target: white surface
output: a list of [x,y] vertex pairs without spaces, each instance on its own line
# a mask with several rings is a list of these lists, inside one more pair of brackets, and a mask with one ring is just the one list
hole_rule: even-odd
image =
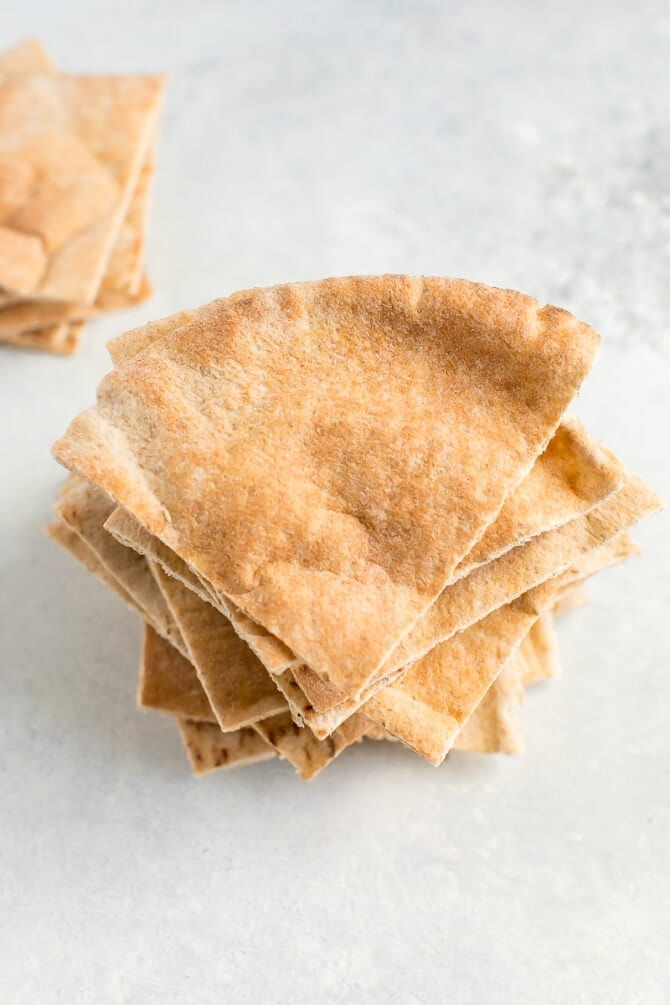
[[171,72],[151,232],[150,263],[158,294],[141,309],[91,325],[82,353],[71,361],[3,351],[0,360],[0,455],[2,746],[0,765],[0,1001],[15,1003],[275,1002],[644,1003],[668,1002],[670,783],[669,534],[664,514],[639,530],[645,555],[590,587],[592,603],[560,627],[565,680],[535,689],[524,710],[528,753],[520,759],[454,756],[437,771],[396,747],[369,744],[348,753],[309,787],[278,763],[193,782],[171,722],[133,709],[139,632],[133,617],[40,534],[61,474],[47,451],[73,414],[92,400],[96,380],[108,369],[104,340],[126,327],[249,285],[351,272],[404,271],[459,275],[516,287],[573,309],[606,335],[600,361],[578,404],[589,426],[670,499],[668,448],[670,219],[668,118],[670,12],[666,3],[360,3],[125,2],[104,4],[16,0],[0,9],[1,42],[39,32],[60,66],[74,70],[166,69]]

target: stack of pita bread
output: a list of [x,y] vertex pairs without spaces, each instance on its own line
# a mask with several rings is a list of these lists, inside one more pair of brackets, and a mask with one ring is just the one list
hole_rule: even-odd
[[659,507],[658,497],[566,413],[595,359],[599,337],[570,314],[518,293],[451,279],[386,276],[336,279],[247,291],[123,334],[109,344],[115,368],[98,387],[97,406],[78,415],[53,451],[70,473],[48,532],[139,614],[145,625],[138,703],[174,715],[196,774],[278,755],[308,780],[360,738],[399,740],[429,762],[439,765],[451,749],[516,752],[522,744],[514,713],[526,683],[557,673],[553,615],[582,601],[581,584],[591,575],[637,551],[626,530]]
[[73,76],[55,72],[43,47],[36,41],[28,41],[0,56],[0,342],[63,353],[74,353],[80,342],[85,320],[101,312],[126,307],[147,298],[152,290],[145,271],[144,246],[153,172],[157,122],[164,81],[160,76]]

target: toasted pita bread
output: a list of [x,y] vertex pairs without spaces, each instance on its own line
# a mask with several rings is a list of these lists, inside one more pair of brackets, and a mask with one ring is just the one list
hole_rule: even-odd
[[80,562],[83,566],[129,606],[135,612],[143,614],[134,600],[102,564],[91,548],[72,530],[61,519],[46,525],[45,531],[49,537]]
[[354,715],[345,722],[324,740],[318,741],[308,728],[300,728],[292,719],[290,713],[287,711],[254,724],[254,728],[275,751],[293,765],[301,778],[306,781],[311,780],[342,753],[349,746],[363,738],[369,725],[364,716]]
[[133,517],[118,506],[105,523],[105,529],[121,543],[154,561],[168,574],[182,583],[203,600],[210,603],[229,619],[237,632],[271,673],[277,674],[299,662],[286,646],[232,604],[219,596],[203,578],[199,576],[169,548],[151,534]]
[[[543,525],[559,526],[590,510],[622,483],[623,472],[616,458],[591,440],[576,419],[562,424],[547,450],[536,463],[531,473],[507,501],[500,516],[485,535],[489,542],[487,548],[478,547],[476,557],[464,560],[465,574],[443,593],[429,613],[434,618],[442,609],[458,614],[460,619],[446,629],[450,634],[485,615],[536,583],[525,579],[520,555],[507,555],[512,549],[541,531]],[[319,739],[324,737],[400,671],[402,666],[387,662],[384,672],[354,700],[320,679],[310,668],[298,665],[285,670],[289,653],[260,627],[255,636],[249,629],[253,622],[238,617],[208,588],[209,598],[231,618],[240,635],[246,639],[271,673],[278,674],[277,683],[287,699],[297,722],[307,721]],[[119,509],[106,524],[107,529],[125,543],[144,553],[159,555],[162,567],[198,591],[194,573],[172,552],[150,535],[127,513]],[[529,573],[543,579],[553,575],[554,553],[545,546],[546,561],[536,570],[529,564]],[[488,591],[468,589],[467,575],[477,570],[477,582],[488,581]],[[488,554],[488,563],[496,554],[501,556],[500,563],[481,567]],[[432,642],[430,632],[421,641],[421,648],[428,650]],[[407,664],[416,655],[400,648]],[[408,640],[420,637],[420,621]],[[462,600],[457,610],[452,599],[454,594]],[[436,623],[445,631],[443,618]]]
[[218,769],[239,767],[276,757],[275,752],[254,729],[246,728],[233,732],[223,733],[217,725],[184,719],[179,722],[180,734],[195,775],[202,775]]
[[215,721],[210,704],[192,664],[175,649],[173,645],[157,634],[150,624],[145,623],[145,627],[140,669],[140,678],[137,697],[139,707],[158,710],[187,719],[209,722]]
[[526,667],[524,654],[517,650],[509,659],[503,669],[454,740],[453,749],[479,753],[495,753],[520,754],[523,750],[523,738],[520,724],[515,714],[524,697],[523,681]]
[[17,76],[43,72],[47,72],[53,68],[49,55],[37,39],[27,39],[0,54],[0,75]]
[[[257,291],[210,306],[205,325],[197,320],[167,335],[106,377],[99,389],[97,408],[78,417],[55,449],[57,459],[96,482],[244,612],[283,641],[316,672],[356,699],[400,638],[433,601],[547,443],[595,358],[599,337],[567,313],[539,305],[529,297],[459,281],[384,277],[334,280]],[[153,432],[151,452],[146,451],[148,424]]]
[[177,626],[144,558],[121,545],[103,529],[104,521],[114,507],[114,503],[99,489],[87,482],[81,482],[69,488],[59,499],[56,505],[57,514],[95,553],[105,568],[134,600],[137,607],[163,637],[171,641],[184,653],[184,643]]
[[558,646],[552,610],[543,613],[532,626],[522,646],[526,664],[524,678],[524,683],[528,684],[540,680],[555,678],[560,676],[560,666]]
[[194,666],[222,731],[235,730],[285,710],[287,704],[264,667],[236,633],[228,620],[212,606],[204,602],[177,580],[165,574],[158,564],[150,563],[157,583],[179,628],[191,662]]
[[621,488],[592,510],[562,526],[536,537],[485,566],[476,569],[468,576],[446,589],[424,617],[401,643],[383,666],[386,675],[415,660],[434,646],[437,640],[445,640],[508,601],[550,578],[557,576],[590,551],[661,507],[657,495],[637,477],[628,475]]
[[63,355],[70,355],[77,351],[81,342],[85,326],[84,322],[66,322],[59,324],[49,325],[42,329],[23,331],[13,335],[0,334],[0,341],[11,345],[25,348],[46,350]]
[[[443,760],[461,729],[539,616],[551,607],[559,591],[565,584],[581,578],[587,566],[591,573],[616,563],[629,554],[625,534],[621,538],[607,541],[561,575],[533,589],[435,648],[409,668],[400,681],[387,687],[363,706],[362,713],[392,733],[426,759],[437,765]],[[650,500],[646,499],[634,509],[624,500],[619,509],[619,522],[626,527],[647,513]]]
[[0,77],[0,175],[11,180],[11,188],[5,187],[0,212],[0,283],[7,291],[23,296],[92,304],[144,162],[155,126],[163,84],[161,77],[75,77],[45,73]]
[[561,593],[557,598],[553,608],[553,613],[556,617],[572,610],[588,604],[589,600],[588,596],[579,584]]

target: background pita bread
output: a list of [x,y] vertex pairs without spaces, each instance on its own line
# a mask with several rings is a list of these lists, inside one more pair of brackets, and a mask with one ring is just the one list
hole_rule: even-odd
[[0,286],[27,296],[89,304],[94,301],[117,234],[127,210],[153,135],[164,81],[159,77],[70,76],[48,73],[0,77],[0,172],[12,178],[12,189],[5,196],[0,212]]

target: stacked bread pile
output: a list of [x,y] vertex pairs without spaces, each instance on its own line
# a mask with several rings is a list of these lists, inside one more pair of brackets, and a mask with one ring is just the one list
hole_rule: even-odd
[[625,531],[660,505],[655,495],[565,412],[595,360],[599,338],[567,312],[540,304],[526,295],[455,280],[386,276],[340,279],[246,291],[127,333],[109,345],[115,368],[99,385],[96,407],[77,416],[53,452],[71,472],[49,532],[139,613],[145,624],[139,704],[175,715],[196,773],[279,755],[309,779],[361,737],[398,740],[435,765],[454,747],[482,751],[519,749],[513,710],[527,681],[555,672],[552,613],[579,601],[579,583],[636,550]]
[[73,353],[79,345],[85,320],[105,311],[126,307],[147,297],[152,290],[145,272],[144,245],[153,172],[158,113],[165,80],[159,76],[73,76],[55,72],[41,44],[31,40],[0,56],[0,342],[63,353]]

